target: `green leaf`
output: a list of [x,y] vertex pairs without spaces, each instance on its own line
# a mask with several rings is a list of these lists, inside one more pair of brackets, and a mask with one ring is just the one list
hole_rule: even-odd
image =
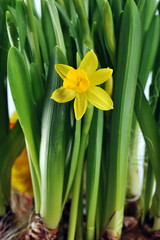
[[155,14],[157,6],[157,1],[155,0],[145,0],[145,1],[141,15],[142,25],[142,29],[145,34],[147,32],[150,25]]
[[[150,158],[151,163],[153,168],[157,184],[158,186],[160,183],[159,173],[160,163],[159,159],[160,153],[159,143],[160,141],[160,137],[157,124],[151,109],[146,99],[141,86],[140,83],[137,86],[135,100],[135,109],[138,121],[140,125],[146,144]],[[158,194],[160,197],[160,192],[158,189]]]
[[159,16],[154,16],[153,20],[150,27],[145,36],[144,42],[142,50],[140,65],[139,72],[139,78],[143,89],[144,89],[149,73],[152,69],[155,61],[156,56],[159,43],[160,31],[159,32],[160,25],[160,21]]
[[39,42],[42,55],[43,59],[43,64],[45,64],[49,65],[49,58],[47,48],[47,44],[45,40],[45,37],[43,32],[42,27],[40,23],[36,17],[35,19],[34,17],[36,26],[38,37]]
[[44,89],[41,81],[40,80],[40,76],[36,65],[34,64],[36,63],[32,63],[30,66],[30,74],[31,78],[32,90],[34,101],[38,108],[39,112],[39,114],[42,110],[42,105],[44,104],[42,104],[44,93]]
[[11,46],[15,46],[15,47],[19,48],[19,40],[17,28],[16,23],[12,15],[9,11],[6,11],[6,24],[7,28],[8,36],[10,43]]
[[20,43],[20,47],[22,54],[24,49],[25,45],[25,42],[27,34],[27,21],[25,8],[23,3],[22,0],[18,0],[16,6],[16,17],[18,29]]
[[45,0],[42,0],[42,26],[44,34],[45,40],[47,47],[49,57],[49,59],[51,55],[54,47],[55,47],[56,43],[54,28],[53,26],[51,17]]
[[56,44],[61,48],[64,53],[66,53],[65,45],[63,35],[61,26],[60,21],[57,10],[55,4],[56,3],[50,0],[46,0],[46,4],[48,8],[52,22],[52,26],[53,24],[56,40]]
[[[124,13],[122,17],[120,32],[120,36],[118,50],[118,59],[117,66],[115,74],[115,83],[113,100],[114,104],[114,109],[112,113],[111,125],[109,157],[108,173],[107,184],[108,182],[106,197],[106,207],[105,224],[112,223],[112,228],[114,232],[120,235],[123,222],[123,212],[125,196],[127,175],[128,154],[129,150],[129,142],[132,122],[132,118],[134,103],[135,94],[139,65],[141,45],[141,25],[139,13],[136,5],[133,0],[128,0],[125,6]],[[117,217],[120,213],[121,218],[119,220]]]
[[9,52],[8,57],[8,64],[7,68],[8,72],[8,77],[12,95],[20,123],[24,133],[26,140],[28,144],[34,167],[37,175],[38,181],[40,187],[40,172],[38,163],[39,161],[40,136],[40,124],[37,117],[35,107],[33,102],[33,98],[31,86],[31,81],[29,73],[27,67],[27,65],[23,56],[15,47],[12,47]]
[[54,90],[60,87],[61,83],[59,75],[55,72],[54,65],[57,63],[61,63],[66,64],[67,62],[65,56],[59,48],[55,48],[50,64],[47,81],[46,92],[42,118],[42,136],[40,154],[40,164],[42,183],[41,206],[41,217],[43,218],[44,222],[48,228],[54,229],[57,227],[61,217],[62,211],[63,184],[64,178],[64,172],[66,148],[66,137],[67,123],[66,118],[68,113],[67,110],[67,104],[61,104],[56,102],[50,98]]

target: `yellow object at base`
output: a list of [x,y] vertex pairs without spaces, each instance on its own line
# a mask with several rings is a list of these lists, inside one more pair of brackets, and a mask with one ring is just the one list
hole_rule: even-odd
[[28,158],[27,154],[26,147],[25,147],[20,155],[16,160],[12,168],[11,179],[11,183],[13,187],[17,189],[20,193],[27,193],[31,196],[33,196],[32,184],[31,179],[29,165]]

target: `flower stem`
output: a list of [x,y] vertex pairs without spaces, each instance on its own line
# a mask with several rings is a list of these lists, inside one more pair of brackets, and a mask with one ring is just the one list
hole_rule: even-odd
[[78,212],[78,207],[80,190],[82,173],[83,167],[84,158],[86,146],[86,142],[88,138],[88,135],[92,119],[94,107],[91,105],[89,105],[87,111],[85,115],[83,128],[82,131],[82,136],[78,162],[73,188],[73,192],[71,208],[69,224],[68,237],[67,239],[70,240],[74,240],[76,225],[77,216]]

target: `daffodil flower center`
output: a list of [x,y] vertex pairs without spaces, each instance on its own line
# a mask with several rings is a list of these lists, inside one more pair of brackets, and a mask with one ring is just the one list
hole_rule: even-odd
[[63,83],[63,87],[67,89],[73,90],[79,93],[83,93],[83,92],[87,91],[87,90],[90,86],[90,82],[85,71],[82,69],[72,69],[67,73],[67,77],[65,78],[64,79]]

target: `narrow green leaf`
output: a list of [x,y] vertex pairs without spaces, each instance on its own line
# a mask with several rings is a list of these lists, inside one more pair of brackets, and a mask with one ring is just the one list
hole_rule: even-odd
[[128,155],[129,149],[129,143],[132,121],[132,117],[134,102],[135,93],[139,64],[141,45],[141,25],[139,13],[136,5],[133,0],[128,0],[125,6],[124,12],[121,23],[119,44],[118,51],[118,59],[116,71],[115,76],[115,84],[113,100],[114,104],[114,109],[112,113],[111,125],[109,157],[107,185],[106,202],[106,207],[105,224],[108,224],[110,219],[110,223],[107,227],[113,229],[114,234],[121,234],[121,229],[123,222],[123,212],[125,197],[127,174]]
[[48,8],[51,18],[53,27],[54,27],[54,29],[56,40],[56,44],[61,48],[64,53],[66,53],[65,45],[63,35],[61,26],[57,10],[54,2],[50,0],[46,0],[46,4]]
[[27,24],[26,13],[24,5],[22,1],[23,0],[18,0],[16,6],[16,17],[18,29],[19,34],[19,38],[21,51],[23,53],[24,48],[25,44],[25,42],[27,34]]
[[42,135],[40,155],[40,164],[42,183],[41,206],[41,216],[44,220],[44,222],[48,228],[54,229],[57,227],[61,217],[62,211],[63,184],[64,178],[64,169],[66,149],[66,135],[67,123],[66,119],[67,115],[67,104],[63,104],[57,103],[51,99],[52,92],[56,89],[61,86],[61,81],[59,76],[54,69],[54,65],[57,63],[61,63],[66,64],[67,62],[65,56],[59,48],[55,48],[50,64],[47,81],[47,86],[42,118]]
[[40,126],[36,113],[35,107],[33,102],[33,98],[31,86],[31,81],[29,73],[27,67],[27,65],[23,56],[15,47],[12,47],[9,52],[8,57],[8,64],[7,68],[8,72],[8,77],[12,95],[20,123],[22,128],[29,147],[30,152],[33,162],[33,163],[37,176],[40,187],[40,172],[38,164],[39,160],[40,137]]
[[159,43],[160,31],[159,32],[160,25],[160,21],[159,16],[154,16],[153,20],[149,29],[145,36],[144,43],[142,50],[139,72],[139,78],[143,89],[144,89],[149,73],[152,69],[155,61],[156,56]]
[[[33,11],[31,5],[31,0],[24,0],[24,1],[26,5],[26,9],[28,24],[28,41],[29,41],[32,52],[33,57],[38,69],[40,76],[44,75],[43,74],[42,63],[41,57],[40,48],[38,40],[38,37],[36,29],[36,25],[34,19]],[[41,80],[42,82],[42,79]]]
[[9,11],[6,11],[6,24],[7,28],[8,36],[10,43],[11,46],[15,46],[15,47],[19,48],[19,40],[18,33],[15,21],[12,15]]
[[40,80],[40,76],[36,65],[34,64],[36,63],[32,63],[30,66],[30,73],[31,79],[32,89],[34,101],[37,106],[38,104],[38,107],[41,113],[42,109],[41,109],[42,107],[42,102],[44,94],[44,89],[42,84]]
[[[156,121],[154,117],[151,109],[146,99],[141,86],[140,83],[137,86],[135,100],[135,109],[138,121],[140,125],[147,147],[151,162],[154,172],[158,186],[160,183],[159,172],[160,164],[159,160],[160,152],[159,144],[160,140],[160,137]],[[160,191],[158,191],[159,197],[160,195]]]
[[45,0],[43,2],[43,0],[41,1],[42,7],[42,26],[44,34],[45,40],[47,47],[49,57],[49,59],[51,55],[54,47],[55,47],[56,43],[54,28],[53,26],[51,17]]
[[38,37],[39,42],[42,55],[43,59],[43,64],[45,64],[49,65],[49,58],[47,48],[47,44],[45,40],[45,37],[43,32],[42,27],[38,19],[36,18],[34,18],[36,26]]
[[145,0],[145,2],[141,16],[142,24],[142,29],[144,32],[145,33],[147,32],[150,25],[155,14],[155,13],[157,6],[157,1],[155,0]]

